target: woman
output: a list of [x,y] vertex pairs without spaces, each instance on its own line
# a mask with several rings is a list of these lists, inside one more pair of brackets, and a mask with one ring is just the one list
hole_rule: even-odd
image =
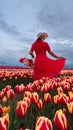
[[[36,56],[35,60],[34,73],[34,79],[37,80],[43,77],[47,77],[52,78],[58,74],[64,66],[65,62],[66,59],[62,57],[60,57],[53,53],[50,47],[47,42],[43,41],[47,38],[48,38],[48,34],[44,32],[40,33],[36,36],[38,37],[36,41],[32,44],[30,51],[30,55],[34,58],[34,56],[33,52],[35,52]],[[56,58],[58,58],[54,60],[48,57],[47,58],[46,52],[47,52],[52,56]]]

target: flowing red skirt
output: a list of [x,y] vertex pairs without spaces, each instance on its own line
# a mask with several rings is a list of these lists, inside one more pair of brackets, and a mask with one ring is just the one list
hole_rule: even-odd
[[46,77],[53,78],[54,77],[61,71],[65,64],[66,59],[65,58],[59,59],[54,60],[47,57],[48,56],[40,57],[41,56],[37,57],[35,61],[34,72],[34,79],[37,80],[43,78],[41,77]]

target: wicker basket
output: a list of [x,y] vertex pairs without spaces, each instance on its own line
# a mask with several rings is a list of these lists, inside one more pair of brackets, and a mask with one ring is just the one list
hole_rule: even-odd
[[28,66],[32,67],[33,65],[34,67],[34,61],[32,59],[28,58],[27,57],[27,56],[29,53],[24,57],[19,59],[19,63],[20,62],[25,65]]

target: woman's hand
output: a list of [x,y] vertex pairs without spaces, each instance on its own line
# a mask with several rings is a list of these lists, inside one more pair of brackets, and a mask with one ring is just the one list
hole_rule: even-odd
[[33,59],[34,57],[33,53],[32,55],[31,55]]
[[64,57],[58,56],[53,52],[50,50],[48,53],[52,56],[58,59],[66,59]]
[[34,54],[31,52],[28,53],[33,57],[31,58],[34,58]]

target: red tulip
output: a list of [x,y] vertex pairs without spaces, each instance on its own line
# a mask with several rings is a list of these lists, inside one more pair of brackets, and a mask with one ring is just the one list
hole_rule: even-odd
[[6,93],[6,88],[3,88],[2,91],[5,95]]
[[44,81],[43,79],[39,79],[38,83],[39,81],[39,85],[43,85]]
[[57,88],[58,94],[63,93],[63,91],[62,87],[59,87]]
[[8,84],[5,88],[6,92],[10,89],[11,89],[11,86],[9,85]]
[[25,91],[24,96],[25,97],[27,97],[31,99],[31,97],[32,93],[29,91]]
[[0,129],[3,130],[7,130],[6,126],[2,120],[0,120]]
[[35,88],[39,85],[39,81],[37,80],[36,79],[33,83],[33,84]]
[[34,104],[38,103],[39,97],[38,93],[37,92],[33,92],[31,96],[31,100]]
[[15,89],[18,94],[19,92],[19,94],[23,92],[24,92],[25,88],[24,84],[20,84],[22,85],[16,85]]
[[4,95],[4,92],[2,91],[0,91],[0,99],[2,99]]
[[67,103],[69,99],[67,95],[63,93],[60,93],[59,96],[59,103],[63,104],[67,104]]
[[51,95],[49,93],[45,93],[44,96],[44,101],[46,102],[50,102],[51,99]]
[[7,95],[9,99],[10,99],[14,98],[15,94],[13,90],[11,89],[10,88],[7,92]]
[[37,85],[35,89],[38,91],[40,91],[40,87],[41,89],[40,85]]
[[37,104],[36,105],[36,106],[38,110],[42,110],[44,106],[43,101],[40,99],[39,99]]
[[29,108],[31,103],[31,102],[30,98],[26,97],[25,98],[24,96],[23,101],[27,102],[28,106]]
[[51,83],[46,83],[48,87],[48,90],[52,90],[53,88],[53,84]]
[[4,123],[8,129],[9,123],[9,115],[7,114],[2,118],[4,119]]
[[64,89],[67,91],[71,90],[70,89],[70,84],[69,83],[65,85],[64,84]]
[[0,120],[0,130],[8,130],[9,122],[9,115],[7,113],[6,116],[1,117]]
[[51,119],[50,121],[47,117],[41,116],[37,118],[36,123],[35,130],[53,130],[52,125]]
[[46,92],[48,91],[48,86],[45,84],[43,84],[41,88],[41,92],[45,93]]
[[54,103],[54,104],[58,105],[59,103],[59,95],[55,95],[52,99],[52,100]]
[[23,117],[26,113],[28,108],[28,106],[27,102],[23,101],[19,101],[17,105],[16,112],[19,117]]
[[65,112],[64,112],[60,109],[61,110],[57,110],[54,117],[54,124],[57,130],[68,130],[68,120],[66,115]]
[[0,106],[0,118],[3,114],[3,109],[1,103]]
[[27,91],[33,92],[33,87],[32,83],[29,83],[25,88],[26,92]]
[[69,102],[71,103],[67,103],[67,107],[69,112],[73,115],[73,102]]
[[73,91],[69,91],[68,93],[69,97],[69,102],[73,102]]
[[23,128],[19,128],[19,130],[23,130]]

